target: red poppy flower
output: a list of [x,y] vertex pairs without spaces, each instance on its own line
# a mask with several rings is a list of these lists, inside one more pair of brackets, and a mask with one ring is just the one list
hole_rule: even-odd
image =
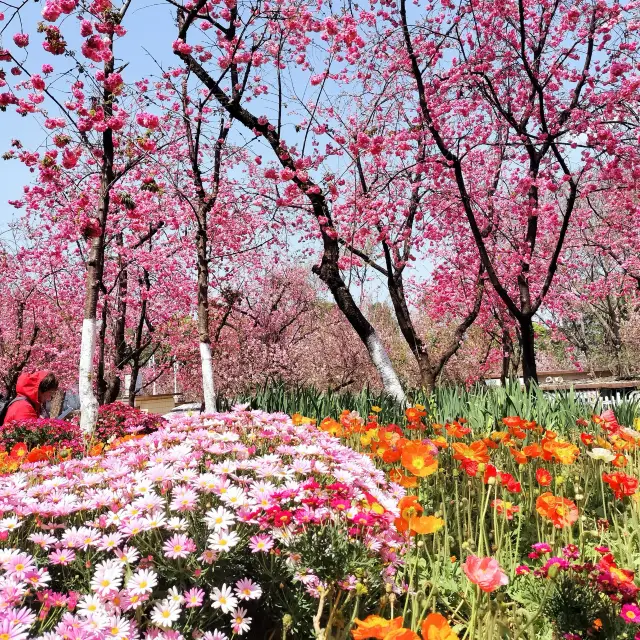
[[26,456],[28,452],[28,446],[24,443],[16,443],[12,448],[10,453],[10,457],[15,459],[16,458],[22,458]]
[[621,499],[626,496],[630,496],[634,494],[638,488],[639,480],[623,472],[616,472],[609,474],[603,472],[602,477],[603,481],[609,485],[613,491],[616,498]]
[[538,468],[536,471],[536,479],[539,485],[545,487],[550,485],[552,481],[552,477],[551,473],[547,470],[543,468]]
[[581,440],[585,446],[589,446],[593,443],[594,439],[594,436],[583,432],[580,436]]
[[500,479],[502,486],[506,488],[510,493],[521,493],[521,483],[516,480],[510,473],[500,472]]

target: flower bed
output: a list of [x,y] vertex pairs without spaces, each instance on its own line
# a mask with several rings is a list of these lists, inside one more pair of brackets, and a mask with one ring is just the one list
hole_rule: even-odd
[[[2,426],[0,433],[0,441],[2,445],[9,454],[14,450],[13,462],[18,462],[15,447],[22,445],[26,448],[28,452],[46,447],[45,452],[48,458],[54,451],[63,452],[68,452],[68,455],[81,455],[85,449],[85,443],[78,425],[68,421],[53,419],[38,419],[32,420],[14,421]],[[15,469],[10,466],[8,470],[16,470],[17,466],[13,465]]]
[[0,478],[0,534],[5,540],[0,556],[0,625],[8,640],[73,638],[129,640],[141,637],[149,638],[221,640],[231,636],[309,638],[314,628],[330,637],[348,637],[354,616],[364,614],[393,584],[402,540],[393,526],[403,489],[389,484],[368,458],[351,450],[327,434],[293,422],[285,416],[236,409],[230,414],[176,419],[152,434],[123,442],[103,455],[71,460],[55,465],[45,462],[24,464],[19,472]]
[[71,421],[44,418],[32,420],[14,421],[0,426],[0,473],[17,471],[24,462],[33,462],[47,460],[58,461],[73,457],[78,457],[85,454],[96,455],[102,452],[105,447],[122,438],[130,438],[138,434],[148,434],[166,424],[164,418],[156,415],[144,413],[138,409],[117,402],[100,407],[95,429],[90,437],[85,437],[80,428],[78,419]]
[[418,631],[425,640],[489,640],[506,637],[524,640],[640,639],[640,610],[638,576],[640,569],[640,480],[640,432],[619,424],[613,412],[575,420],[574,426],[560,433],[517,415],[499,419],[488,415],[473,423],[461,418],[440,425],[423,405],[407,409],[405,426],[379,423],[380,407],[373,407],[366,420],[355,412],[344,411],[338,420],[325,418],[318,428],[345,439],[353,448],[367,452],[379,467],[409,492],[400,501],[396,527],[406,538],[403,570],[398,573],[401,595],[384,598],[377,613],[359,622],[353,638],[419,640]]

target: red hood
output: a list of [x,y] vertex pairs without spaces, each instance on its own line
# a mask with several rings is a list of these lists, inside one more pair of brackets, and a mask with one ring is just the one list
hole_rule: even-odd
[[39,410],[40,405],[38,397],[39,386],[42,380],[48,375],[49,371],[39,371],[32,373],[25,373],[21,374],[17,381],[16,388],[17,394],[25,397]]

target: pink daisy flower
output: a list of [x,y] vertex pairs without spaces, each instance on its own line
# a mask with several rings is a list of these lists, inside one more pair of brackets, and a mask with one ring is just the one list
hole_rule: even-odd
[[268,552],[274,547],[273,539],[269,536],[265,534],[254,535],[250,540],[250,544],[249,546],[252,552],[256,553],[259,552]]
[[201,589],[195,587],[185,592],[184,596],[186,608],[193,608],[202,606],[204,600],[205,592]]
[[74,551],[70,549],[61,549],[53,552],[49,554],[49,559],[51,562],[53,564],[65,566],[69,564],[74,561],[76,556]]
[[165,556],[170,559],[185,558],[196,549],[194,542],[187,536],[183,534],[176,534],[166,541],[163,547],[163,551]]

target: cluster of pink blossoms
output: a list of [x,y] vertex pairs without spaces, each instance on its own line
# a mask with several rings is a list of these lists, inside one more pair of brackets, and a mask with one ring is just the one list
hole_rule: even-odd
[[[10,640],[85,640],[179,640],[186,638],[217,640],[246,634],[261,611],[263,594],[274,586],[268,580],[274,561],[289,574],[291,588],[300,588],[300,598],[315,598],[326,584],[315,571],[313,560],[295,552],[296,540],[314,529],[339,528],[345,538],[376,562],[378,582],[392,581],[401,542],[392,525],[401,488],[388,484],[369,459],[344,446],[326,433],[293,424],[287,416],[236,409],[229,414],[175,419],[155,433],[123,443],[106,454],[52,465],[44,462],[25,465],[19,472],[0,478],[0,634]],[[363,578],[347,571],[332,586],[352,590]],[[328,547],[319,551],[320,556],[332,553]],[[271,562],[269,572],[259,570]]]

